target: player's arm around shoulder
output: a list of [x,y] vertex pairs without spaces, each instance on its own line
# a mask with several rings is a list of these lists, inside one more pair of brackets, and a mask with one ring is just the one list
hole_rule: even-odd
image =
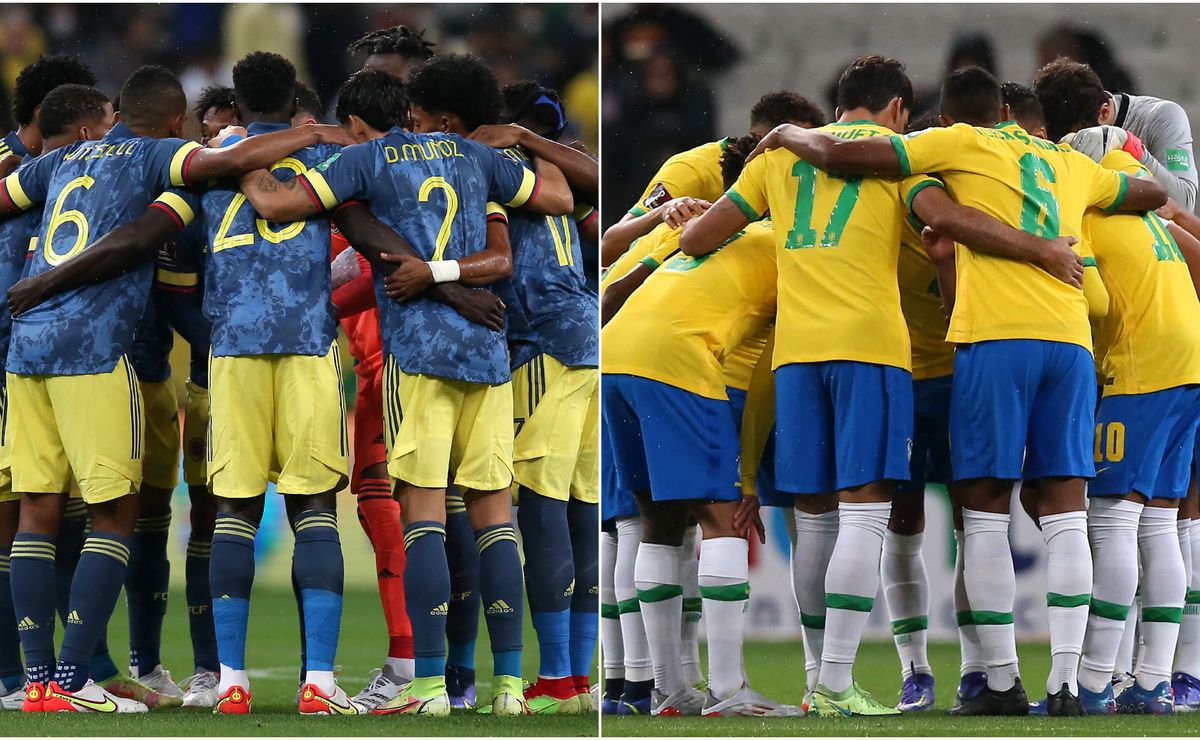
[[775,149],[786,149],[800,159],[824,171],[841,174],[890,175],[910,174],[904,168],[897,148],[888,137],[875,136],[856,139],[843,139],[816,129],[808,129],[792,124],[781,124],[761,139],[747,159],[747,164],[765,152]]

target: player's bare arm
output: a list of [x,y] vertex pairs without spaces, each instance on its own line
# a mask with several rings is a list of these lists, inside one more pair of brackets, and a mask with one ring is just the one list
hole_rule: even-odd
[[801,159],[827,172],[842,174],[860,174],[876,176],[894,176],[903,174],[897,152],[888,137],[872,137],[854,140],[841,139],[823,132],[790,124],[781,124],[762,138],[747,159],[747,164],[762,153],[774,149],[785,148]]
[[693,218],[700,216],[712,206],[705,200],[685,196],[668,201],[639,216],[624,218],[606,231],[601,240],[601,260],[603,266],[608,266],[622,255],[635,240],[648,233],[661,223],[667,223],[674,228]]
[[566,178],[560,169],[547,160],[535,156],[533,160],[540,185],[533,197],[521,207],[536,213],[552,216],[568,215],[573,211],[575,206],[573,194]]
[[1135,178],[1131,177],[1127,179],[1128,186],[1124,196],[1116,210],[1124,212],[1138,212],[1158,209],[1167,203],[1168,198],[1166,189],[1155,180],[1148,178]]
[[935,267],[942,304],[943,315],[948,319],[952,315],[956,294],[956,269],[954,240],[937,232],[930,227],[926,226],[921,233],[922,242],[925,250]]
[[913,208],[919,218],[936,232],[981,253],[1035,264],[1056,278],[1077,288],[1082,288],[1083,261],[1071,247],[1078,241],[1075,237],[1061,237],[1051,240],[1040,238],[1009,226],[989,215],[970,207],[959,205],[941,187],[925,187],[913,198]]
[[599,198],[599,164],[597,160],[585,152],[543,137],[517,124],[481,125],[471,134],[470,138],[495,148],[506,148],[519,145],[534,156],[552,163],[562,171],[574,192],[580,199],[595,203]]
[[[486,231],[486,244],[484,249],[457,260],[459,275],[453,282],[473,287],[486,286],[508,277],[512,274],[512,252],[507,223],[500,219],[488,220]],[[398,267],[385,279],[385,291],[389,297],[398,302],[413,300],[436,283],[432,266],[427,262],[405,258],[398,255],[385,253],[380,256],[385,262],[397,263]]]
[[188,179],[193,182],[201,182],[215,178],[239,175],[264,168],[300,149],[318,144],[333,144],[345,146],[355,143],[341,126],[309,124],[285,130],[244,139],[228,147],[218,148],[207,147],[196,151],[188,162],[186,172]]
[[639,263],[625,276],[609,285],[604,291],[600,301],[601,315],[601,326],[606,325],[624,305],[632,294],[638,289],[653,272],[652,268],[644,264]]
[[723,196],[700,216],[691,220],[685,225],[680,241],[681,250],[686,254],[693,256],[700,256],[714,251],[731,236],[746,226],[749,222],[742,210],[727,196]]
[[[240,184],[241,192],[245,195],[258,214],[268,221],[285,222],[309,218],[323,212],[324,208],[313,199],[300,183],[299,178],[294,178],[282,183],[264,167],[248,172],[241,177]],[[253,139],[264,138],[258,136]]]

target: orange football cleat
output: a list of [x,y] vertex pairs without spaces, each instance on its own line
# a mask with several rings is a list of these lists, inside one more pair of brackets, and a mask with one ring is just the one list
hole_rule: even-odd
[[23,712],[42,712],[45,695],[46,691],[46,687],[40,682],[32,682],[26,688],[26,693],[24,701],[21,708]]
[[227,714],[239,714],[243,715],[250,714],[252,697],[250,692],[245,688],[235,685],[222,694],[217,702],[214,713]]

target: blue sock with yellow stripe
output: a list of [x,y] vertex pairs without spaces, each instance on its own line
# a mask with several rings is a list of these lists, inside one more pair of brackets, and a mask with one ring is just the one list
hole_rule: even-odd
[[27,676],[31,682],[46,683],[51,677],[54,664],[54,655],[56,547],[53,538],[37,534],[18,532],[12,546],[10,558],[10,583],[18,634],[25,657]]
[[445,546],[451,581],[451,597],[449,602],[446,629],[446,634],[449,645],[448,664],[473,671],[475,663],[475,645],[478,633],[480,605],[479,572],[479,556],[471,526],[466,511],[465,504],[461,496],[451,494],[446,496],[447,521]]
[[0,688],[6,693],[20,687],[23,682],[23,669],[21,660],[20,645],[10,580],[10,548],[6,547],[0,550]]
[[521,529],[525,558],[524,572],[532,623],[536,632],[539,650],[539,677],[560,678],[571,676],[569,651],[572,586],[574,578],[571,543],[567,518],[567,502],[551,499],[522,486],[518,500],[518,522]]
[[404,530],[406,557],[404,580],[406,607],[413,633],[416,678],[444,678],[446,661],[446,623],[450,590],[450,578],[445,545],[445,527],[438,521],[426,520],[410,523]]
[[295,541],[293,560],[293,574],[301,595],[305,640],[306,671],[332,671],[337,648],[342,610],[344,567],[335,511],[331,509],[303,511],[297,516],[294,523]]
[[488,526],[476,531],[475,536],[480,556],[480,590],[493,656],[493,670],[495,676],[521,676],[523,601],[523,580],[515,533],[511,523]]
[[90,676],[90,666],[97,643],[105,631],[125,579],[130,555],[130,539],[115,533],[93,531],[84,543],[72,583],[69,611],[61,649],[54,679],[65,691],[76,691],[82,688]]
[[231,513],[219,512],[216,516],[210,556],[210,588],[212,599],[214,624],[220,664],[239,671],[245,669],[245,649],[250,593],[253,585],[255,565],[254,556],[255,539],[258,527],[255,523]]
[[212,601],[209,578],[212,544],[211,539],[198,539],[194,533],[187,543],[185,566],[185,594],[188,608],[190,632],[195,668],[216,671],[220,670],[212,608]]
[[589,676],[595,655],[599,624],[599,506],[572,499],[568,505],[568,521],[573,555],[575,579],[571,602],[570,647],[571,674],[576,677]]
[[130,665],[134,678],[152,672],[161,662],[161,639],[163,620],[166,615],[170,573],[170,565],[167,555],[167,543],[171,520],[169,505],[165,510],[142,512],[135,526],[132,542],[130,562],[125,584],[129,618],[130,642]]

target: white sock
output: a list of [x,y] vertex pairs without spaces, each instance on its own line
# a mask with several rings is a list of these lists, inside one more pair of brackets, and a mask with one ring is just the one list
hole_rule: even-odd
[[618,542],[614,578],[614,590],[619,608],[626,682],[642,682],[652,680],[654,674],[644,625],[634,579],[635,564],[640,544],[642,525],[639,519],[632,518],[617,521]]
[[327,695],[331,695],[336,689],[336,684],[333,671],[307,670],[305,676],[305,683],[314,685]]
[[1092,559],[1088,541],[1087,514],[1084,510],[1039,517],[1039,521],[1047,548],[1047,596],[1052,665],[1046,683],[1048,693],[1058,692],[1065,683],[1072,695],[1078,695],[1077,677],[1080,657],[1087,627],[1093,580]]
[[1185,582],[1190,585],[1192,581],[1192,571],[1193,565],[1191,537],[1192,533],[1191,520],[1187,519],[1177,519],[1177,529],[1185,575]]
[[1200,676],[1200,570],[1196,567],[1200,562],[1200,520],[1191,520],[1190,528],[1190,541],[1192,549],[1193,570],[1187,593],[1178,641],[1178,652],[1174,670],[1194,676]]
[[1123,629],[1112,677],[1113,681],[1122,681],[1134,672],[1133,667],[1135,650],[1139,642],[1140,596],[1136,593]]
[[218,690],[218,694],[222,695],[231,688],[235,686],[239,686],[247,690],[250,688],[248,676],[245,670],[235,670],[221,663],[220,668],[220,676]]
[[668,697],[685,687],[681,669],[681,643],[682,595],[678,549],[673,546],[642,542],[638,550],[634,576],[654,672],[655,688]]
[[1145,689],[1151,689],[1170,679],[1187,587],[1176,525],[1177,510],[1158,507],[1146,507],[1142,513],[1138,534],[1138,547],[1145,572],[1152,575],[1142,582],[1142,628],[1143,644],[1137,669],[1137,683]]
[[906,679],[915,672],[931,674],[927,649],[929,603],[930,599],[928,578],[922,555],[923,533],[901,535],[888,530],[884,538],[881,571],[881,582],[903,675]]
[[615,575],[618,544],[618,536],[614,533],[602,531],[600,539],[600,600],[601,606],[600,639],[605,679],[621,679],[625,678],[624,651],[618,601],[615,590]]
[[801,621],[806,673],[806,691],[813,691],[817,682],[824,642],[826,613],[825,600],[825,580],[831,555],[837,540],[839,516],[837,510],[817,515],[795,511],[795,540],[792,552],[791,567],[793,591]]
[[1117,665],[1120,648],[1137,585],[1137,540],[1138,524],[1142,515],[1142,504],[1110,497],[1094,497],[1089,500],[1088,516],[1089,538],[1093,564],[1092,605],[1088,618],[1078,682],[1092,692],[1099,692],[1109,683]]
[[385,667],[389,668],[396,677],[406,680],[412,680],[415,675],[415,658],[399,658],[389,657],[385,659]]
[[684,680],[691,686],[703,682],[703,673],[700,666],[699,643],[699,631],[702,609],[698,580],[697,542],[699,534],[699,526],[693,525],[686,531],[683,544],[679,549],[683,595],[683,618],[681,630],[681,651]]
[[976,627],[971,619],[971,613],[964,580],[965,536],[963,530],[956,529],[954,533],[956,544],[955,581],[954,586],[954,602],[960,647],[960,677],[975,672],[986,672],[986,664],[983,658]]
[[819,681],[825,688],[835,693],[843,691],[852,683],[852,671],[858,648],[879,588],[879,571],[884,535],[890,515],[891,503],[840,503],[839,508],[840,527],[826,576],[826,630]]
[[748,541],[737,537],[703,539],[700,546],[699,583],[705,617],[709,668],[709,691],[719,700],[729,699],[742,687],[742,666],[744,629],[749,596]]
[[1015,599],[1015,575],[1008,536],[1010,514],[982,512],[964,508],[964,579],[971,612],[987,673],[989,687],[999,692],[1011,689],[1018,674],[1013,615]]

